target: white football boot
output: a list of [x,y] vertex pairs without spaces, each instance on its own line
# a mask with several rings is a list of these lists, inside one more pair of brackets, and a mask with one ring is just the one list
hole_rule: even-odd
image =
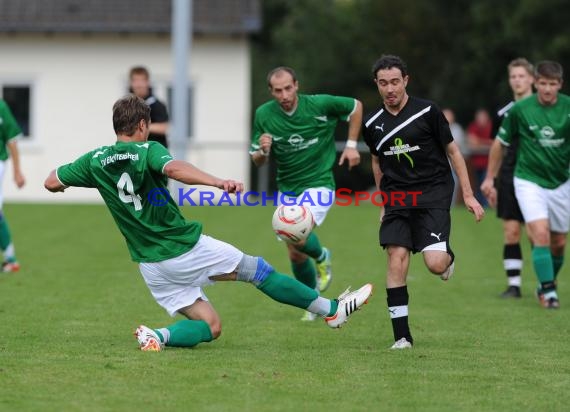
[[396,350],[399,349],[407,349],[412,348],[412,343],[411,343],[405,338],[401,338],[392,345],[390,349]]
[[372,292],[373,288],[372,284],[366,284],[359,289],[351,292],[349,288],[337,298],[338,306],[336,313],[332,316],[325,318],[326,323],[332,328],[340,328],[348,319],[351,314],[360,309],[362,305],[366,304]]
[[164,346],[159,337],[155,331],[141,324],[136,330],[134,334],[138,341],[139,345],[141,351],[154,351],[158,352],[163,350]]

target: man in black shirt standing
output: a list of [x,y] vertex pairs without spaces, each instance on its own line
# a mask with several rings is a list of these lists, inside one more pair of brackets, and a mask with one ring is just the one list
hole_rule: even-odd
[[163,146],[168,147],[166,135],[169,127],[169,118],[166,106],[153,95],[150,85],[150,76],[149,71],[144,67],[139,66],[131,68],[129,76],[130,84],[130,91],[144,100],[151,110],[150,115],[151,122],[149,127],[150,131],[148,141],[156,141],[162,144]]
[[[514,172],[519,141],[517,139],[512,141],[503,158],[499,173],[494,184],[491,178],[485,179],[480,189],[487,197],[490,205],[497,208],[497,216],[503,220],[504,245],[503,250],[503,264],[508,280],[508,288],[500,295],[505,298],[520,298],[522,281],[521,274],[523,263],[522,249],[520,245],[521,233],[521,228],[524,224],[524,219],[519,205],[515,195],[514,182]],[[513,93],[513,100],[497,112],[497,125],[500,125],[506,114],[515,102],[532,95],[532,86],[534,79],[534,67],[524,58],[518,58],[511,61],[508,66],[509,84]],[[495,139],[492,146],[501,146],[500,139]],[[486,174],[490,177],[492,172],[488,169]]]
[[386,249],[388,258],[387,285],[387,299],[395,340],[392,349],[412,348],[413,341],[408,324],[408,295],[406,280],[410,259],[410,253],[422,252],[426,266],[433,273],[446,281],[454,272],[454,255],[449,246],[450,222],[450,207],[454,185],[450,166],[450,162],[460,181],[465,205],[478,221],[482,219],[484,211],[473,195],[464,160],[451,134],[448,124],[441,111],[433,102],[409,96],[405,90],[409,79],[405,63],[398,56],[384,55],[373,65],[373,77],[383,102],[379,108],[364,118],[363,131],[365,141],[372,153],[372,167],[377,187],[386,195],[385,213],[380,228],[380,245]]

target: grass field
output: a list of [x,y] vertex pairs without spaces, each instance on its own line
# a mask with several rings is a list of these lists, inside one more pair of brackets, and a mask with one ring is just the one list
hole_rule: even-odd
[[[156,328],[172,321],[152,299],[111,218],[103,206],[8,205],[4,208],[11,225],[23,270],[16,274],[0,274],[0,411],[112,411],[116,410],[215,411],[559,411],[570,409],[570,356],[568,348],[570,333],[569,263],[562,269],[560,287],[562,309],[553,312],[540,309],[533,296],[534,277],[525,243],[524,299],[506,302],[497,297],[505,285],[501,259],[502,245],[499,221],[491,213],[477,226],[470,215],[459,209],[453,212],[452,244],[457,255],[456,273],[448,284],[427,273],[419,256],[414,256],[409,278],[411,327],[417,345],[410,351],[388,351],[393,338],[385,302],[384,278],[386,259],[377,245],[377,210],[370,206],[333,208],[318,234],[333,253],[335,279],[327,295],[334,296],[350,285],[356,287],[371,280],[377,288],[368,305],[339,330],[331,330],[320,321],[309,324],[300,322],[300,310],[274,303],[249,285],[224,283],[205,289],[224,322],[221,339],[192,349],[171,349],[158,353],[141,353],[131,333],[140,322]],[[270,229],[271,208],[249,207],[185,208],[184,214],[203,221],[206,233],[227,241],[252,254],[263,255],[281,272],[290,273],[283,245],[275,241]]]

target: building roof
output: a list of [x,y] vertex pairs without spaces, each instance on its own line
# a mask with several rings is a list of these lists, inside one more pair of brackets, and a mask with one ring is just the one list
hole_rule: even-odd
[[[67,33],[170,33],[172,4],[171,0],[0,0],[0,33],[28,33],[32,32]],[[212,34],[244,34],[256,32],[261,29],[261,11],[260,0],[193,0],[193,33]]]

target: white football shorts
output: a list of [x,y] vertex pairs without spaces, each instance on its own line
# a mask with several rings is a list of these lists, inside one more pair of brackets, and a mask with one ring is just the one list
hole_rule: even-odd
[[173,318],[179,309],[192,305],[197,299],[208,300],[201,287],[215,283],[210,277],[233,272],[236,268],[244,255],[241,251],[229,244],[202,234],[195,246],[189,251],[177,257],[158,262],[138,264],[140,271],[151,293],[159,305],[163,307]]
[[570,179],[555,189],[545,189],[533,182],[515,177],[514,180],[515,193],[524,218],[526,223],[542,219],[548,219],[551,231],[561,233],[568,233],[570,228]]
[[288,196],[279,191],[278,196],[278,206],[283,204],[288,205],[302,205],[310,209],[310,210],[313,215],[316,225],[319,226],[323,223],[329,210],[335,201],[335,191],[324,187],[320,187],[318,188],[310,188],[301,193],[299,196]]

